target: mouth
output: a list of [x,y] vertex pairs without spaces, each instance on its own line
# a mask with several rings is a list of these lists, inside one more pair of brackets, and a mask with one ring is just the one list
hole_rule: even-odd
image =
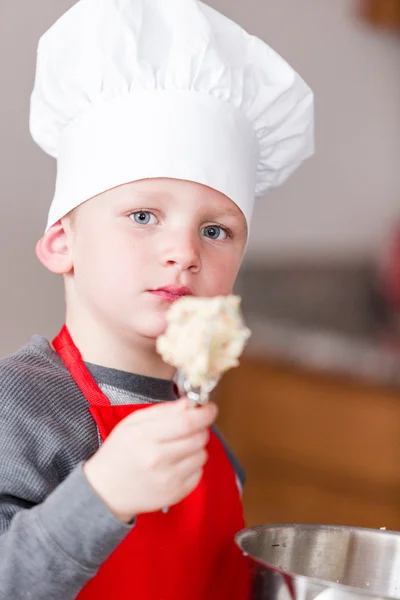
[[175,285],[170,285],[172,286],[167,286],[152,290],[149,290],[150,293],[164,299],[165,301],[173,302],[185,296],[190,296],[194,295],[192,291],[187,287]]

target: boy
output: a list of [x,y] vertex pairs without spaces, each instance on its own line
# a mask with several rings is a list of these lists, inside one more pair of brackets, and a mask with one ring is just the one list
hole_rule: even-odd
[[155,340],[165,329],[165,313],[172,302],[184,295],[210,296],[230,294],[244,253],[254,197],[279,184],[313,151],[313,98],[308,86],[270,48],[206,5],[190,0],[81,0],[44,35],[39,44],[36,81],[31,104],[31,132],[38,144],[58,161],[57,183],[45,234],[37,245],[37,255],[45,267],[65,278],[66,324],[51,344],[40,336],[0,364],[0,599],[99,599],[182,600],[243,599],[248,595],[248,575],[244,561],[234,543],[234,534],[244,526],[239,489],[244,477],[233,455],[212,427],[218,412],[213,404],[193,410],[185,398],[176,400],[172,369],[156,354]]

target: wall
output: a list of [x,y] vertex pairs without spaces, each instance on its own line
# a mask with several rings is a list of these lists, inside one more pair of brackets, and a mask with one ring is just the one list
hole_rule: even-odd
[[[368,29],[356,19],[357,0],[270,0],[263,2],[259,0],[212,0],[212,4],[270,43],[298,69],[315,90],[317,98],[317,156],[310,161],[281,189],[275,192],[257,205],[248,257],[249,261],[289,260],[293,257],[362,258],[373,255],[388,225],[398,212],[399,190],[398,172],[400,83],[398,69],[400,52],[398,40]],[[74,3],[70,0],[35,0],[2,0],[0,4],[0,63],[1,81],[0,112],[1,234],[0,238],[1,300],[0,327],[0,354],[10,351],[26,341],[33,331],[52,336],[61,322],[63,312],[61,280],[47,273],[38,263],[34,254],[34,246],[44,227],[47,209],[52,195],[55,166],[30,140],[28,129],[29,96],[33,85],[35,51],[39,35],[64,11]]]
[[317,155],[299,170],[286,185],[257,204],[248,260],[323,259],[364,259],[374,255],[394,218],[400,214],[400,180],[399,176],[400,140],[400,38],[376,32],[358,18],[359,0],[248,0],[241,2],[214,0],[213,5],[268,42],[298,70],[316,92]]

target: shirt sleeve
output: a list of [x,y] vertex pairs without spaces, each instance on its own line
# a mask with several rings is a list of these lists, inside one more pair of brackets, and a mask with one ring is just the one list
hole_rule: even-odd
[[[0,497],[0,516],[2,523],[3,532],[0,536],[0,598],[43,600],[53,598],[74,599],[85,584],[96,574],[97,570],[132,528],[117,521],[92,489],[79,465],[54,491],[43,503],[31,508],[23,508],[26,502],[3,493]],[[7,521],[9,526],[5,528]]]
[[[118,521],[90,486],[80,463],[69,473],[61,473],[52,463],[56,462],[50,452],[45,464],[36,440],[36,430],[31,421],[27,427],[26,413],[20,409],[21,400],[4,379],[0,395],[0,598],[16,600],[46,600],[50,598],[75,599],[81,589],[97,572],[99,567],[133,528]],[[38,426],[42,432],[46,425],[42,421]]]

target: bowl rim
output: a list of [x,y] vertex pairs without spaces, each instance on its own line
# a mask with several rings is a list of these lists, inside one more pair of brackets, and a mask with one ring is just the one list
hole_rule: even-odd
[[235,536],[235,542],[244,555],[250,557],[254,562],[263,567],[268,567],[270,570],[279,574],[284,578],[289,577],[295,580],[308,581],[317,585],[333,588],[346,593],[352,593],[358,596],[366,596],[370,598],[379,598],[379,600],[400,600],[400,594],[396,596],[390,596],[376,593],[370,590],[330,581],[325,579],[310,577],[281,569],[270,563],[254,556],[246,552],[240,545],[240,541],[247,533],[260,531],[264,531],[270,529],[299,529],[341,531],[350,531],[369,532],[380,535],[385,536],[400,538],[400,531],[362,527],[358,527],[345,525],[335,525],[311,523],[274,523],[262,525],[258,525],[242,529]]

